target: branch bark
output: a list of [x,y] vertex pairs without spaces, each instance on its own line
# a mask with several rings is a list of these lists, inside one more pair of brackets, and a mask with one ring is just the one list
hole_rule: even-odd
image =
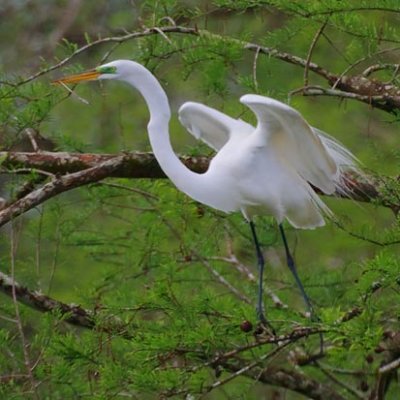
[[[82,171],[90,168],[97,167],[106,162],[110,162],[114,167],[109,170],[109,177],[130,178],[166,178],[157,161],[152,153],[134,152],[122,154],[103,154],[81,153],[53,152],[42,151],[38,152],[0,152],[1,167],[12,170],[19,167],[32,168],[55,174],[69,174]],[[186,166],[195,172],[202,173],[208,169],[210,158],[205,156],[199,156],[195,157],[187,156],[181,156],[180,159]]]
[[[41,188],[42,193],[32,192],[17,204],[11,214],[18,215],[22,212],[16,214],[16,209],[26,202],[34,201],[32,206],[24,211],[57,194],[85,184],[95,182],[107,177],[130,178],[139,178],[162,179],[166,177],[152,153],[146,153],[134,152],[121,155],[107,154],[74,153],[58,152],[38,152],[34,153],[18,152],[0,152],[0,160],[3,160],[1,166],[5,169],[13,170],[20,167],[37,169],[57,175],[64,174],[70,174],[58,178]],[[380,189],[385,185],[385,179],[377,179],[371,176],[367,178],[349,174],[345,179],[352,192],[352,198],[357,201],[368,202],[375,201],[396,210],[400,207],[396,202],[387,199],[380,193]],[[190,169],[198,173],[204,173],[208,168],[211,157],[201,156],[180,156],[181,161]],[[0,215],[0,226],[11,218],[5,216],[5,210],[1,210]],[[343,194],[337,193],[337,197],[344,197]],[[33,201],[33,196],[38,199]]]
[[125,156],[118,155],[120,156],[113,157],[99,163],[97,166],[88,168],[74,173],[57,177],[48,183],[26,195],[0,211],[0,227],[12,219],[31,209],[58,194],[86,184],[96,182],[112,175],[113,173],[122,162]]

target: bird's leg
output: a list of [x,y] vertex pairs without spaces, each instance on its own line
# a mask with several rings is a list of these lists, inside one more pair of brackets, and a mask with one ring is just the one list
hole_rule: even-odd
[[295,279],[296,283],[299,288],[308,310],[312,321],[315,321],[315,316],[313,307],[309,298],[306,293],[298,274],[296,266],[293,258],[290,252],[287,241],[282,224],[279,224],[279,229],[281,234],[285,249],[287,264]]
[[[286,254],[287,264],[295,279],[296,283],[300,290],[307,307],[310,314],[311,321],[318,322],[319,318],[315,314],[313,307],[309,298],[306,293],[301,281],[298,275],[296,266],[293,258],[290,252],[287,241],[282,224],[279,224],[279,227],[284,245]],[[324,354],[323,353],[324,347],[323,334],[319,332],[320,344],[320,355]]]
[[271,332],[275,335],[275,331],[271,324],[267,320],[264,314],[263,299],[263,275],[265,262],[259,243],[256,232],[255,225],[252,221],[249,221],[253,239],[255,245],[259,271],[259,279],[258,298],[256,310],[258,319],[264,326],[269,328]]

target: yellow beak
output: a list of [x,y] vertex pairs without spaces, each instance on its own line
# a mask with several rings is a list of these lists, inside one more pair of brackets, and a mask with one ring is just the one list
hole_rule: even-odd
[[77,83],[83,81],[85,81],[96,80],[101,73],[96,70],[91,70],[86,72],[78,74],[67,76],[56,80],[51,83],[56,84],[60,84],[65,83],[63,84],[72,83]]

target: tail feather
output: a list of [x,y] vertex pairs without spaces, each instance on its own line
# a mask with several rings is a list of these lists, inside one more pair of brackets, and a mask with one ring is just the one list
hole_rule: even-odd
[[360,161],[346,148],[339,142],[325,133],[313,127],[314,131],[319,137],[338,167],[334,182],[337,194],[338,193],[352,198],[353,191],[349,183],[350,181],[348,177],[349,173],[364,176],[360,168]]

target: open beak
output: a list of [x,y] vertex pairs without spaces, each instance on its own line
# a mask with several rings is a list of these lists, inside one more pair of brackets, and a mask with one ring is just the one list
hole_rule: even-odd
[[86,72],[78,74],[67,76],[56,80],[51,83],[55,84],[59,84],[76,83],[83,81],[88,81],[97,79],[101,73],[95,70],[91,70]]

